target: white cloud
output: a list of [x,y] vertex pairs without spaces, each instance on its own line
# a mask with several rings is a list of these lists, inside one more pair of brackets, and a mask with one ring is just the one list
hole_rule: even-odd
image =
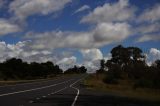
[[159,50],[155,48],[151,48],[148,54],[146,54],[147,60],[147,64],[150,65],[156,61],[156,60],[160,59],[160,50]]
[[129,25],[126,23],[114,23],[116,24],[110,23],[100,23],[100,25],[99,23],[94,31],[94,35],[93,36],[96,41],[97,41],[97,45],[100,45],[104,43],[105,44],[109,44],[114,42],[118,42],[123,40],[127,38],[130,34],[131,30],[130,32],[130,25]]
[[57,54],[55,51],[43,50],[38,50],[30,48],[30,46],[29,46],[31,42],[32,41],[24,41],[22,42],[18,42],[15,44],[7,44],[4,42],[0,42],[0,62],[2,62],[6,60],[7,59],[15,57],[16,58],[21,58],[21,59],[30,63],[31,62],[40,62],[38,63],[43,62],[51,61],[55,64],[58,64],[61,68],[65,70],[72,67],[77,64],[77,59],[76,57],[72,55],[73,56],[67,54],[67,55],[65,54],[64,56],[64,52],[66,52],[65,50],[62,54],[60,53]]
[[2,8],[4,3],[4,0],[0,0],[0,8]]
[[29,48],[28,46],[30,43],[30,41],[24,41],[22,42],[18,42],[15,44],[7,44],[4,42],[0,42],[0,61],[3,61],[9,58],[14,58],[12,57],[20,58],[26,61],[31,62],[33,61],[42,62],[49,60],[53,60],[51,58],[51,53],[52,55],[51,51],[46,50],[42,50],[40,51]]
[[38,49],[42,49],[47,48],[47,49],[64,48],[87,48],[93,46],[91,45],[92,43],[92,38],[90,33],[82,32],[70,32],[54,31],[50,31],[52,32],[38,33],[31,33],[33,34],[28,33],[27,35],[28,35],[27,39],[31,39],[33,40],[33,44],[31,44],[32,48]]
[[102,58],[106,61],[111,59],[112,57],[111,53],[109,53]]
[[47,49],[64,48],[71,48],[82,49],[95,48],[102,47],[108,44],[112,44],[111,43],[123,41],[125,39],[130,35],[130,26],[126,23],[115,23],[117,24],[109,23],[101,23],[100,25],[99,23],[95,29],[84,32],[79,32],[55,31],[48,32],[42,33],[34,33],[34,32],[26,34],[26,39],[29,39],[33,41],[32,48],[38,49],[42,49],[47,48]]
[[94,48],[92,49],[81,50],[81,52],[85,61],[90,61],[99,60],[103,58],[103,55],[99,49]]
[[5,35],[11,33],[17,32],[21,30],[18,25],[16,25],[12,23],[7,20],[0,18],[0,35]]
[[130,19],[134,17],[134,10],[135,12],[134,8],[132,8],[129,4],[128,0],[119,0],[118,2],[110,4],[111,3],[107,3],[102,6],[95,8],[93,12],[89,13],[88,15],[83,17],[81,21],[83,23],[97,23],[106,22],[121,21],[125,21]]
[[154,41],[160,41],[160,33],[159,35],[157,34],[158,35],[154,34],[156,35],[151,34],[149,35],[144,35],[138,38],[136,42],[141,42]]
[[66,70],[69,68],[70,68],[77,64],[77,58],[74,56],[70,56],[72,57],[66,57],[58,61],[57,61],[56,65],[57,63],[60,67],[61,68],[65,71]]
[[103,55],[101,51],[99,50],[101,49],[92,48],[94,49],[90,49],[82,50],[81,51],[83,58],[83,63],[86,68],[87,68],[87,72],[89,73],[93,73],[100,68],[100,60],[103,59]]
[[67,4],[72,1],[70,0],[14,0],[10,5],[10,12],[13,12],[16,18],[17,18],[22,21],[26,19],[29,16],[36,14],[45,15],[56,12],[63,9],[66,5]]
[[65,64],[70,65],[76,63],[76,59],[77,61],[76,57],[73,56],[68,58],[63,58],[63,59],[57,62],[57,64]]
[[139,16],[138,21],[142,22],[140,21],[145,21],[149,22],[147,21],[151,22],[160,21],[160,4],[158,4],[153,7],[154,8],[147,9]]
[[74,14],[77,13],[90,9],[91,8],[87,5],[84,5],[78,9],[74,12]]
[[143,34],[141,35],[148,34],[155,33],[159,32],[160,27],[160,23],[158,22],[154,23],[144,24],[143,26],[143,24],[136,28],[135,27],[135,32],[139,34]]
[[98,70],[100,67],[100,61],[99,60],[96,60],[92,61],[86,61],[83,63],[84,65],[87,69],[87,73],[95,73],[97,69]]
[[160,39],[160,35],[159,31],[160,27],[160,4],[157,4],[151,8],[147,9],[146,9],[142,12],[140,16],[137,16],[137,21],[135,21],[139,23],[137,24],[139,24],[137,28],[136,27],[134,33],[135,31],[135,33],[140,35],[140,36],[137,40],[136,42],[140,42],[153,41],[159,41]]
[[153,54],[151,55],[155,57],[155,59],[160,59],[160,50],[159,50],[155,48],[151,48],[150,50],[150,54]]

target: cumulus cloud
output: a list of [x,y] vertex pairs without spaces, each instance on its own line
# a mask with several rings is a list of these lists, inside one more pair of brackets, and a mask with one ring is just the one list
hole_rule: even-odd
[[87,73],[95,73],[97,69],[98,70],[100,67],[100,61],[99,60],[96,60],[92,61],[84,61],[84,63],[83,63],[87,69]]
[[12,23],[7,20],[0,18],[0,35],[5,35],[11,33],[17,32],[21,30],[18,25]]
[[145,21],[149,22],[147,21],[152,22],[159,21],[160,19],[160,4],[155,5],[153,8],[147,9],[145,10],[143,14],[139,16],[138,21],[142,22],[140,21]]
[[89,73],[93,73],[100,68],[100,60],[103,59],[103,55],[101,51],[99,50],[101,49],[92,48],[94,49],[90,49],[82,50],[81,51],[83,58],[84,62],[83,63],[86,68],[87,68],[87,72]]
[[111,44],[111,43],[123,41],[125,39],[130,35],[130,26],[126,23],[115,23],[117,24],[109,23],[100,23],[102,24],[98,24],[94,29],[84,32],[79,32],[55,31],[48,32],[42,33],[36,33],[32,32],[27,34],[25,38],[33,40],[33,44],[31,46],[36,49],[41,49],[46,48],[50,49],[59,48],[70,48],[83,49],[94,48],[103,47],[104,45]]
[[63,9],[66,5],[67,4],[72,1],[70,0],[14,0],[10,5],[9,9],[10,9],[9,11],[14,13],[15,17],[20,20],[24,20],[29,16],[36,14],[45,15],[56,12]]
[[57,61],[56,65],[57,63],[60,67],[61,68],[65,71],[66,70],[69,68],[70,68],[77,64],[77,58],[74,56],[70,56],[72,57],[67,57],[60,59],[62,60]]
[[155,58],[156,59],[160,59],[160,50],[159,50],[155,48],[151,48],[150,50],[150,54],[152,54]]
[[160,35],[156,34],[158,35],[144,35],[138,38],[136,42],[141,42],[154,41],[160,41]]
[[[52,32],[38,33],[29,33],[26,35],[27,39],[32,39],[33,41],[32,48],[38,49],[42,49],[47,48],[47,49],[64,48],[87,48],[92,46],[92,41],[93,43],[92,39],[91,34],[86,32],[70,32],[54,31],[50,31]],[[33,35],[35,36],[32,36]]]
[[2,62],[6,60],[6,59],[13,58],[21,58],[21,59],[30,63],[31,62],[44,62],[51,61],[56,64],[58,64],[61,68],[65,70],[71,67],[72,67],[77,64],[77,58],[70,53],[72,52],[63,51],[65,52],[60,53],[60,52],[58,53],[54,51],[46,50],[38,50],[31,48],[30,47],[31,41],[25,41],[21,42],[17,42],[16,44],[8,44],[4,42],[0,42],[0,62]]
[[130,25],[129,25],[126,23],[114,23],[116,24],[110,23],[100,23],[100,25],[99,23],[94,31],[94,35],[93,36],[95,40],[99,43],[105,42],[103,43],[109,44],[113,42],[121,41],[127,38],[130,34]]
[[156,60],[160,59],[160,50],[155,48],[151,48],[148,54],[146,54],[147,60],[147,64],[150,65],[156,61]]
[[20,58],[26,61],[31,62],[33,61],[42,62],[49,60],[52,60],[48,58],[51,58],[51,51],[45,50],[37,51],[39,50],[34,50],[28,47],[28,46],[30,42],[31,41],[24,41],[22,42],[18,42],[15,44],[7,44],[4,42],[0,42],[0,61],[3,61],[9,58],[14,58],[12,57]]
[[83,58],[83,65],[87,68],[87,72],[90,73],[95,73],[96,71],[96,70],[100,69],[100,60],[104,59],[106,61],[110,59],[111,59],[111,54],[109,53],[105,55],[103,55],[100,49],[98,49],[94,48],[94,49],[81,50],[81,51]]
[[73,13],[75,14],[89,9],[91,8],[87,5],[84,5],[78,9]]
[[81,52],[85,61],[90,61],[99,60],[103,58],[103,55],[99,49],[94,48],[92,49],[81,50]]
[[107,3],[102,6],[100,6],[94,9],[94,11],[90,13],[86,16],[83,17],[81,21],[83,23],[97,23],[106,22],[121,21],[125,21],[134,17],[134,10],[135,12],[134,8],[132,8],[129,4],[128,0],[119,0],[118,2],[110,4],[111,3]]

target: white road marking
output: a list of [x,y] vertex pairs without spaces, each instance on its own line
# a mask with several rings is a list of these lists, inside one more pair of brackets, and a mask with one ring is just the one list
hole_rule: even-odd
[[33,103],[35,101],[29,101],[29,103]]
[[77,90],[77,94],[76,97],[75,97],[73,102],[71,106],[74,106],[77,100],[80,93],[79,89],[75,87],[73,87],[76,83],[85,78],[86,77],[83,78],[78,80],[69,86],[72,88],[76,90]]
[[43,89],[52,87],[58,85],[68,82],[74,79],[70,79],[70,80],[59,83],[51,85],[38,88],[37,88],[26,90],[14,92],[3,94],[0,95],[0,97],[5,96],[16,94],[21,93],[33,91]]
[[53,94],[55,94],[64,90],[69,87],[64,87],[66,88],[63,88],[59,90],[52,93]]
[[[59,90],[52,93],[53,94],[55,94],[64,90],[69,87],[64,87],[66,88],[63,88]],[[42,96],[44,98],[47,96]],[[41,98],[36,98],[38,100]]]
[[47,96],[42,96],[44,98]]
[[38,100],[41,98],[36,98]]
[[74,87],[71,87],[77,90],[77,94],[71,106],[74,106],[78,98],[80,92],[78,91],[80,90]]

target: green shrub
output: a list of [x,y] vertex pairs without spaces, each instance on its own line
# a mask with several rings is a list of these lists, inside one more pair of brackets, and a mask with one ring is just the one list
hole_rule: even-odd
[[133,88],[135,88],[135,89],[140,87],[143,88],[147,88],[145,87],[149,88],[153,88],[154,86],[154,84],[152,80],[149,80],[144,78],[142,79],[136,80],[134,84]]
[[112,72],[108,72],[107,74],[106,72],[105,78],[103,80],[104,83],[113,84],[118,84],[118,78],[116,73]]

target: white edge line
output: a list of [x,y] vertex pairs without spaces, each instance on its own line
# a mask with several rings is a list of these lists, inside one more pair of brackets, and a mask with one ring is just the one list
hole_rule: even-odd
[[70,79],[70,80],[59,83],[51,85],[38,88],[31,89],[22,91],[13,92],[11,93],[1,94],[0,97],[10,95],[21,93],[33,91],[47,88],[51,87],[65,83],[70,81],[74,79]]
[[85,78],[85,77],[78,80],[69,86],[72,88],[76,90],[77,90],[77,94],[76,97],[75,97],[73,102],[71,106],[74,106],[77,100],[80,93],[79,89],[75,87],[73,87],[76,83]]
[[74,87],[71,87],[77,90],[77,94],[76,97],[75,97],[73,102],[71,106],[74,106],[78,98],[79,94],[79,89],[78,89]]

